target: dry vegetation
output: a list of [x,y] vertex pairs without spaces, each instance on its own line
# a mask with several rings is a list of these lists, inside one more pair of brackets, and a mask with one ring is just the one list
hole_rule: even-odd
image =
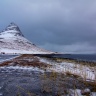
[[15,65],[21,66],[25,66],[32,67],[30,66],[34,67],[43,68],[41,67],[47,68],[45,67],[50,67],[51,65],[46,64],[39,61],[39,60],[36,56],[24,54],[25,55],[21,55],[21,56],[9,61],[6,61],[1,64],[0,65],[1,66],[11,66],[9,65],[13,66],[17,66]]
[[[41,85],[42,83],[41,87],[41,91],[45,93],[49,93],[50,95],[54,96],[68,96],[66,95],[71,96],[81,96],[77,93],[73,93],[76,95],[71,95],[70,90],[72,89],[73,90],[80,89],[82,91],[87,88],[88,88],[92,91],[91,92],[96,92],[96,83],[92,82],[84,82],[81,77],[80,79],[78,76],[75,76],[69,73],[67,75],[54,72],[50,72],[52,73],[46,74],[46,73],[42,75],[41,76],[41,80],[42,82]],[[89,94],[85,93],[88,94],[83,96],[90,96],[90,93]],[[55,93],[55,95],[52,95],[53,93],[54,91]],[[71,79],[73,80],[70,80]]]
[[0,67],[7,66],[11,63],[13,62],[11,61],[6,61],[2,63],[1,62]]
[[53,60],[57,61],[58,62],[65,62],[78,64],[85,65],[92,67],[96,66],[96,62],[87,61],[83,61],[74,59],[70,59],[66,58],[67,59],[62,58],[64,59],[60,58],[54,58]]
[[[96,92],[96,80],[94,81],[86,81],[86,76],[85,79],[84,79],[79,76],[75,74],[70,73],[72,72],[67,71],[66,74],[60,73],[53,71],[54,72],[47,73],[45,72],[44,74],[40,75],[41,81],[41,92],[45,93],[43,94],[48,93],[49,95],[47,96],[67,96],[67,94],[70,94],[69,90],[71,89],[75,90],[78,89],[85,90],[83,89],[88,88],[92,91],[90,92]],[[36,56],[30,55],[23,54],[25,55],[21,55],[21,56],[14,59],[10,61],[2,62],[4,63],[0,64],[0,68],[2,66],[11,66],[9,65],[16,66],[25,66],[42,68],[44,69],[45,67],[45,69],[49,67],[52,67],[52,65],[43,63],[39,61],[39,60]],[[82,65],[87,66],[91,68],[96,68],[96,62],[91,62],[79,61],[70,59],[66,59],[54,58],[55,59],[50,59],[52,60],[59,63],[62,62],[74,63],[75,64],[79,64],[81,65],[80,69],[81,67],[82,69]],[[29,92],[27,95],[28,96],[35,96],[34,94]],[[90,93],[86,94],[88,95],[85,94],[84,96],[90,96]],[[74,93],[74,96],[80,96],[76,93]],[[19,93],[18,96],[20,96]],[[46,58],[45,56],[44,58]],[[48,57],[47,59],[49,59]],[[77,66],[76,67],[77,69]]]

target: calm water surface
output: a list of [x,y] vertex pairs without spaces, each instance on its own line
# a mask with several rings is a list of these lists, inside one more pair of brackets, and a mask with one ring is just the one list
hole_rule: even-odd
[[92,61],[96,62],[96,54],[59,54],[57,55],[52,56],[54,57],[67,58],[79,60],[88,61]]
[[10,59],[18,55],[0,55],[0,62],[2,62],[2,61]]
[[[79,60],[88,61],[92,61],[96,62],[96,54],[56,54],[52,55],[48,55],[48,56],[53,58],[54,57],[63,58],[67,58]],[[14,57],[18,55],[0,55],[0,62]]]

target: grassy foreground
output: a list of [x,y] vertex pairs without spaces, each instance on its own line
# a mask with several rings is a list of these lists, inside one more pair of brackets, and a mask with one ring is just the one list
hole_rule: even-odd
[[[70,63],[74,63],[76,68],[78,63],[81,67],[81,69],[83,65],[84,66],[89,68],[90,66],[91,70],[93,67],[94,69],[96,68],[96,64],[95,64],[91,62],[93,64],[91,64],[88,62],[80,61],[80,62],[73,60],[65,59],[55,58],[39,57],[31,55],[24,54],[26,55],[21,55],[21,56],[9,61],[6,61],[1,64],[0,65],[1,68],[6,66],[7,67],[14,66],[14,68],[17,66],[24,68],[25,67],[29,68],[30,67],[34,68],[38,68],[39,76],[38,74],[39,81],[37,82],[40,82],[39,86],[40,87],[39,90],[38,94],[36,90],[36,92],[33,92],[31,89],[31,92],[28,88],[28,90],[25,88],[21,86],[21,82],[18,87],[19,88],[15,87],[18,89],[20,89],[19,93],[17,92],[15,96],[92,96],[90,95],[92,92],[96,92],[96,80],[92,81],[88,80],[87,82],[86,78],[87,77],[83,78],[81,76],[71,73],[71,71],[62,72],[51,70],[48,69],[53,68],[54,68],[54,63],[55,65],[55,66],[60,63],[65,62]],[[43,58],[45,60],[50,61],[49,63],[45,62],[42,62],[39,60]],[[23,79],[24,78],[29,75],[23,75]],[[33,75],[32,74],[28,77],[31,78],[32,78]],[[39,72],[39,68],[41,70],[43,70],[43,72]],[[89,89],[91,91],[85,91],[85,89]],[[32,85],[31,81],[30,80],[30,85]],[[26,90],[23,92],[22,94],[22,90]],[[78,91],[78,90],[80,90],[79,94]],[[25,81],[25,85],[27,85],[26,83]],[[29,86],[28,84],[27,88]],[[22,75],[21,78],[22,80]],[[11,83],[10,81],[9,83]],[[9,96],[11,96],[10,94]]]

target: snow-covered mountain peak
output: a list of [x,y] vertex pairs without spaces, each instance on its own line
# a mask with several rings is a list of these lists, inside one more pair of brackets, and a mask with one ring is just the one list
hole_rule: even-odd
[[19,27],[14,23],[13,22],[9,24],[5,30],[8,31],[6,30],[11,30],[20,31]]
[[23,36],[24,38],[24,36],[17,25],[16,24],[12,22],[13,23],[11,23],[0,33],[3,34],[7,34],[5,33],[9,34],[8,33],[12,35],[13,34],[15,36]]
[[25,38],[24,36],[17,25],[15,23],[11,23],[5,28],[6,29],[1,32],[0,33],[0,53],[5,53],[8,54],[6,53],[18,54],[16,53],[23,54],[47,54],[54,53],[49,51],[48,51],[44,49],[40,48]]

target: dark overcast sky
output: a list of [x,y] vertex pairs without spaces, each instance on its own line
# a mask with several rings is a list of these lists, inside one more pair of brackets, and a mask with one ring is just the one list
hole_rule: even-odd
[[49,50],[67,53],[96,53],[96,0],[0,0],[0,31],[4,29],[10,22],[13,22],[17,24],[20,28],[22,32],[25,36],[28,39],[39,46]]

